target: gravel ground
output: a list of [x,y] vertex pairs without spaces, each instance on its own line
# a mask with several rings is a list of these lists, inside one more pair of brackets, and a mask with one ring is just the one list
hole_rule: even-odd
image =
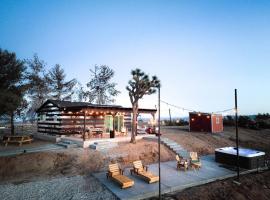
[[72,177],[56,178],[54,179],[32,182],[16,184],[11,184],[0,185],[0,200],[35,200],[37,199],[42,200],[76,200],[91,199],[95,200],[110,199],[116,199],[116,197],[99,183],[94,177],[90,176],[74,176]]

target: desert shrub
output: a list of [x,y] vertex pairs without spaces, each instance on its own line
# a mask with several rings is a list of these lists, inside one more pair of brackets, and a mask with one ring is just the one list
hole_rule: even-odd
[[255,119],[256,121],[263,120],[269,120],[270,118],[270,114],[268,113],[262,113],[264,114],[258,113],[258,115],[256,115]]
[[235,119],[231,116],[224,116],[223,121],[224,126],[234,126],[235,124]]
[[184,126],[190,124],[188,122],[182,119],[177,120],[175,119],[173,120],[169,121],[171,120],[164,120],[164,125],[167,126]]

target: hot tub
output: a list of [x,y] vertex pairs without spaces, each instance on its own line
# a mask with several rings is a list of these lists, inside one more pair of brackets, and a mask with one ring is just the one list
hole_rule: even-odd
[[[265,153],[260,151],[249,149],[239,148],[239,164],[240,168],[250,169],[254,169],[260,167],[264,167],[265,165]],[[215,149],[215,161],[223,164],[235,166],[237,165],[237,152],[235,147],[225,147],[221,148]]]

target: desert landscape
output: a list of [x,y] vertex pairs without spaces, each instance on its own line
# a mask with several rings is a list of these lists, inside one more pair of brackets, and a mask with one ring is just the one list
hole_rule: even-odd
[[[156,141],[150,141],[142,139],[135,144],[124,142],[118,143],[117,147],[111,149],[107,152],[100,152],[89,149],[75,148],[35,153],[27,153],[14,156],[0,157],[0,181],[0,191],[6,190],[7,184],[11,187],[19,188],[23,184],[47,183],[48,181],[69,178],[72,183],[73,179],[81,178],[85,180],[77,184],[83,184],[99,186],[101,193],[106,191],[105,195],[114,196],[101,185],[95,178],[91,176],[91,173],[103,171],[105,173],[109,163],[117,162],[124,168],[132,166],[132,161],[137,160],[142,160],[146,165],[158,162],[158,145]],[[270,176],[269,172],[263,172],[243,176],[240,187],[232,183],[232,179],[224,180],[185,190],[178,193],[171,194],[163,196],[166,199],[200,199],[201,195],[206,199],[210,199],[243,198],[251,198],[260,192],[260,199],[267,199],[269,196],[269,180]],[[211,133],[189,132],[187,128],[178,126],[168,127],[165,126],[161,128],[162,137],[170,138],[180,144],[189,151],[196,151],[201,155],[206,155],[213,154],[216,147],[235,146],[235,135],[233,127],[225,127],[224,133]],[[253,130],[241,128],[239,134],[241,147],[246,147],[264,151],[266,152],[267,158],[269,161],[270,145],[270,130]],[[175,154],[162,144],[161,149],[161,162],[175,160]],[[37,145],[41,145],[47,142],[37,140],[29,146]],[[8,150],[20,148],[14,145],[9,145]],[[229,196],[233,190],[237,191],[233,196]],[[5,146],[1,145],[1,150],[5,150]],[[190,193],[201,194],[189,196]],[[224,192],[217,192],[222,190]]]

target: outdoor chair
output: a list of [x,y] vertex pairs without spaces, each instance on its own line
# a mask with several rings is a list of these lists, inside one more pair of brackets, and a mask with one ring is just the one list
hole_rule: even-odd
[[187,159],[183,159],[183,157],[181,157],[178,155],[176,155],[177,165],[177,169],[178,169],[184,168],[185,172],[188,168],[188,163]]
[[131,175],[134,174],[138,176],[150,184],[151,183],[158,182],[159,180],[159,176],[157,176],[152,173],[148,171],[148,167],[142,164],[141,160],[137,160],[139,161],[134,161],[133,164],[133,169],[130,170]]
[[121,187],[122,189],[126,188],[131,187],[134,185],[134,181],[129,178],[128,177],[123,175],[123,170],[120,168],[119,167],[117,163],[115,164],[110,164],[109,167],[107,174],[106,173],[107,179],[110,178],[114,181],[118,183]]
[[201,163],[200,159],[197,154],[197,152],[190,152],[190,164],[193,169],[200,169],[202,164]]

